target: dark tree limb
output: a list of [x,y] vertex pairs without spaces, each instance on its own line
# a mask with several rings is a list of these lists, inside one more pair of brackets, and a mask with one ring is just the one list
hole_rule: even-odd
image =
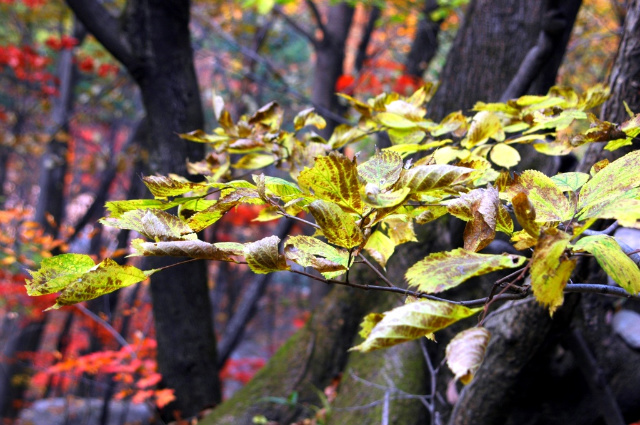
[[624,425],[626,424],[612,391],[605,378],[602,371],[583,337],[580,329],[574,329],[568,332],[565,342],[565,346],[574,354],[577,363],[598,405],[602,418],[607,425]]
[[130,44],[123,33],[119,19],[111,14],[99,1],[73,0],[66,0],[67,4],[82,23],[111,54],[128,68],[132,68],[134,64],[135,60]]
[[371,36],[375,28],[376,23],[381,15],[381,11],[379,7],[373,6],[370,12],[369,17],[362,36],[358,46],[354,67],[358,73],[363,67],[364,63],[368,57],[367,56],[367,50],[370,43]]
[[324,39],[327,35],[327,28],[323,22],[321,14],[317,6],[313,0],[305,0],[306,4],[310,9],[315,20],[317,26],[321,33]]
[[416,77],[421,77],[438,50],[438,35],[442,21],[433,21],[429,15],[439,7],[437,0],[425,0],[423,12],[423,16],[419,23],[415,37],[412,43],[410,51],[405,61],[406,73]]
[[279,16],[298,33],[309,41],[312,45],[317,46],[319,41],[314,34],[309,31],[295,20],[288,16],[287,14],[283,12],[281,7],[277,6],[272,10]]

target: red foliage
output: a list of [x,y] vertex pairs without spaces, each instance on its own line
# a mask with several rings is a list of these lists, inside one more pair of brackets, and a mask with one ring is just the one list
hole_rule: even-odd
[[253,377],[266,363],[263,358],[251,357],[245,357],[247,358],[229,359],[226,363],[220,373],[220,380],[234,380],[246,385]]
[[88,56],[86,56],[79,61],[78,66],[81,71],[86,72],[93,72],[94,70],[95,65],[94,63],[94,59]]
[[347,94],[353,93],[356,83],[355,76],[347,74],[342,74],[338,79],[335,87],[335,91]]

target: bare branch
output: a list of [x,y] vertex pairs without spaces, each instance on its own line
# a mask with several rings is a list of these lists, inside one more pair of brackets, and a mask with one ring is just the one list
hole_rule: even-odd
[[317,47],[319,40],[310,32],[299,24],[299,23],[283,12],[281,7],[277,6],[272,10],[279,16],[297,32],[308,40],[312,44]]
[[322,20],[322,17],[317,6],[314,2],[313,0],[306,0],[306,2],[312,13],[318,27],[322,34],[323,38],[327,36],[327,30]]
[[71,8],[75,15],[95,38],[119,61],[127,68],[130,69],[134,67],[134,59],[131,47],[121,29],[118,18],[114,16],[99,2],[95,0],[66,0],[67,5]]

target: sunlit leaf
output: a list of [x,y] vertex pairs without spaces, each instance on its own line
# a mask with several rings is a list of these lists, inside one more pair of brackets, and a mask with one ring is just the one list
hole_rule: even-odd
[[245,155],[236,162],[232,167],[240,169],[245,169],[252,170],[267,167],[275,162],[275,157],[270,154],[250,153]]
[[200,211],[196,213],[188,219],[187,223],[193,231],[198,232],[216,222],[230,210],[237,205],[241,203],[256,204],[263,204],[264,202],[260,197],[256,189],[240,188],[219,199],[217,203],[204,210]]
[[480,367],[484,359],[487,346],[489,342],[491,334],[485,327],[474,327],[465,330],[457,334],[449,343],[446,348],[446,354],[447,364],[454,375],[455,379],[459,379],[464,385],[469,384]]
[[394,253],[395,245],[391,239],[383,233],[379,231],[375,231],[369,237],[364,247],[365,249],[375,260],[379,264],[384,268],[389,258]]
[[494,145],[490,152],[490,159],[497,165],[506,168],[510,168],[516,165],[520,162],[521,158],[519,153],[516,149],[511,146],[504,143],[501,143]]
[[180,203],[177,201],[166,201],[155,199],[133,199],[135,200],[112,201],[107,202],[105,206],[109,213],[109,218],[120,218],[122,214],[128,211],[137,210],[155,209],[156,210],[164,210],[172,208]]
[[384,314],[378,313],[368,313],[364,318],[361,324],[361,329],[359,335],[364,339],[368,338],[373,328],[384,318]]
[[382,190],[392,186],[398,179],[402,170],[403,163],[402,158],[399,154],[389,151],[376,152],[374,157],[363,163],[357,167],[358,174],[368,183],[370,183]]
[[576,264],[576,260],[570,260],[564,257],[564,252],[568,245],[571,238],[569,234],[554,228],[550,228],[542,232],[535,247],[531,262],[530,274],[531,276],[531,286],[535,297],[539,303],[549,308],[550,314],[553,314],[558,307],[562,305],[564,298],[563,292],[566,285]]
[[[403,305],[385,313],[383,318],[373,328],[364,342],[350,349],[363,352],[369,352],[377,349],[390,347],[406,341],[414,340],[424,336],[431,336],[435,332],[445,328],[453,323],[470,316],[482,309],[471,309],[455,304],[429,300],[421,300]],[[363,329],[370,326],[370,321],[362,324]]]
[[406,118],[398,114],[389,112],[381,112],[374,116],[381,124],[387,127],[394,129],[399,129],[403,130],[417,128],[417,123]]
[[278,271],[289,270],[290,267],[287,265],[285,256],[279,253],[278,246],[280,239],[276,236],[270,236],[255,242],[245,244],[244,249],[244,255],[249,266],[254,273],[261,274],[265,274]]
[[470,175],[475,170],[464,167],[460,167],[444,164],[439,165],[425,165],[415,166],[408,170],[403,171],[397,183],[396,187],[409,187],[413,193],[448,187],[454,183]]
[[420,292],[431,293],[441,292],[454,287],[473,277],[508,268],[517,268],[525,262],[526,258],[521,256],[504,254],[500,255],[480,254],[460,248],[450,251],[431,254],[408,269],[405,276],[410,286],[415,286]]
[[[99,264],[81,273],[76,272],[86,267],[90,259],[75,257],[65,257],[59,261],[42,265],[39,271],[31,272],[33,279],[26,282],[27,290],[30,295],[41,295],[61,290],[55,304],[46,310],[57,309],[63,306],[75,304],[82,301],[93,299],[116,290],[144,280],[154,271],[145,272],[129,265],[122,266],[110,259],[106,259]],[[60,274],[55,271],[62,262],[68,264],[74,271],[64,275]],[[56,281],[52,286],[41,280],[57,274]],[[54,291],[50,291],[54,286],[58,288]]]
[[498,141],[503,141],[505,137],[501,122],[497,115],[489,111],[480,111],[474,116],[466,138],[461,143],[463,147],[469,149],[477,145],[485,143],[490,137]]
[[613,162],[598,172],[584,185],[580,191],[578,202],[578,208],[581,210],[578,218],[583,219],[597,216],[599,210],[618,199],[629,199],[629,191],[640,186],[640,172],[630,172],[630,170],[640,170],[640,151],[634,151]]
[[573,251],[585,251],[593,254],[597,262],[608,275],[619,285],[631,294],[636,295],[640,292],[640,269],[622,249],[613,237],[605,235],[584,236],[573,245]]
[[118,218],[110,218],[102,219],[101,223],[116,228],[133,230],[150,239],[156,241],[189,240],[196,239],[195,230],[175,216],[164,211],[155,209],[147,209],[145,210],[134,210],[125,212]]
[[286,242],[284,248],[284,253],[286,258],[304,267],[311,267],[323,274],[326,278],[333,278],[339,275],[348,268],[348,260],[349,256],[347,251],[338,249],[321,241],[316,238],[308,236],[292,236]]
[[576,192],[590,179],[590,175],[586,173],[576,172],[568,172],[566,173],[561,173],[556,175],[551,178],[563,192],[568,191]]
[[395,246],[408,242],[417,241],[416,235],[414,229],[412,220],[399,218],[395,215],[385,219],[382,223],[382,227],[386,232],[388,236]]
[[95,266],[95,262],[89,255],[69,253],[43,259],[39,270],[30,272],[32,279],[27,281],[26,286],[28,295],[45,295],[61,291],[69,282],[78,278]]
[[522,192],[525,193],[536,211],[536,219],[539,221],[564,221],[573,218],[574,211],[566,197],[558,186],[553,180],[542,173],[534,170],[527,170],[520,175],[516,175],[514,180],[506,187],[505,191],[511,198]]
[[313,191],[316,197],[340,205],[347,211],[362,213],[363,206],[360,194],[360,190],[356,165],[346,157],[338,153],[332,152],[329,156],[317,157],[313,168],[302,171],[298,178],[298,182],[301,187],[305,187]]
[[331,243],[347,248],[351,248],[360,245],[363,241],[363,235],[352,216],[345,212],[337,205],[332,203],[319,200],[311,203],[308,207],[327,240]]
[[411,191],[408,187],[404,187],[397,190],[384,192],[380,192],[377,187],[369,183],[365,188],[365,195],[364,200],[367,206],[375,208],[388,208],[396,206],[404,202]]
[[344,146],[344,145],[356,142],[362,139],[367,136],[367,133],[357,127],[345,124],[339,124],[334,130],[328,142],[327,142],[332,149],[338,149]]
[[316,113],[314,108],[308,108],[298,113],[294,119],[294,129],[297,131],[301,129],[306,126],[310,125],[314,126],[319,129],[322,129],[326,127],[326,122],[323,117]]
[[186,257],[197,259],[201,259],[221,261],[231,261],[230,255],[236,255],[237,250],[228,250],[222,249],[213,244],[198,240],[182,241],[160,242],[147,242],[141,239],[136,239],[131,242],[131,246],[134,251],[130,256],[163,256]]
[[166,199],[167,197],[176,196],[195,190],[208,188],[207,186],[202,184],[184,181],[166,176],[147,176],[142,178],[150,192],[158,199]]
[[536,222],[536,212],[534,207],[524,192],[521,192],[512,198],[512,202],[513,208],[517,221],[528,234],[535,238],[538,237],[540,229],[540,224]]

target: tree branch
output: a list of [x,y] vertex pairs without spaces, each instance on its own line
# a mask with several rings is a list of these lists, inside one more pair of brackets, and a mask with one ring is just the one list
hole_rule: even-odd
[[313,0],[305,0],[307,5],[310,9],[318,27],[322,34],[323,38],[324,39],[327,35],[327,30],[322,20],[322,17],[317,6],[314,2]]
[[304,37],[313,45],[316,47],[319,43],[319,40],[310,32],[296,21],[283,12],[281,7],[277,6],[272,10],[279,16],[297,32]]
[[121,29],[118,18],[114,16],[99,2],[95,0],[65,0],[76,16],[94,37],[119,61],[128,69],[133,68],[134,58],[130,46]]

